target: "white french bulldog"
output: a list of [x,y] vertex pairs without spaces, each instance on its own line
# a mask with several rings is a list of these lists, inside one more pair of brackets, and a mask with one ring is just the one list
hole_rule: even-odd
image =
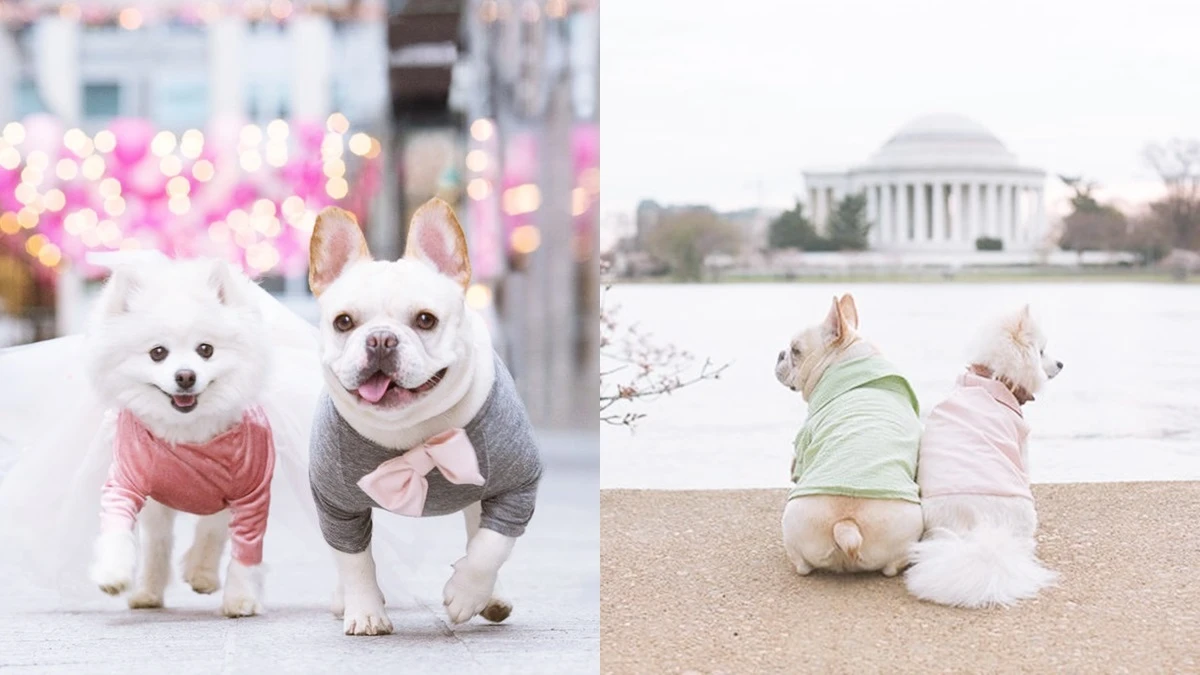
[[[469,544],[442,593],[450,621],[461,624],[477,614],[498,622],[510,614],[512,605],[495,594],[496,577],[532,512],[540,466],[527,417],[515,394],[510,375],[495,355],[485,320],[464,303],[471,272],[462,230],[448,204],[434,198],[412,216],[404,257],[395,261],[373,261],[353,215],[331,206],[319,215],[311,241],[309,281],[320,308],[320,352],[328,399],[325,414],[319,408],[315,424],[310,476],[326,539],[334,549],[340,577],[333,608],[348,635],[382,635],[394,630],[385,610],[369,545],[371,507],[394,509],[364,486],[382,459],[401,459],[456,430],[465,430],[478,454],[474,478],[455,477],[455,470],[433,463],[423,468],[428,496],[412,515],[437,515],[463,510]],[[500,475],[517,466],[520,476]],[[487,434],[475,433],[480,424],[489,425]]]

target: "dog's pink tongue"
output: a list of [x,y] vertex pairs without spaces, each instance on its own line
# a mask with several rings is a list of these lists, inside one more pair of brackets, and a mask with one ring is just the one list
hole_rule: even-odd
[[377,403],[384,397],[392,380],[386,375],[382,373],[377,373],[368,380],[360,385],[357,391],[360,396],[371,403]]

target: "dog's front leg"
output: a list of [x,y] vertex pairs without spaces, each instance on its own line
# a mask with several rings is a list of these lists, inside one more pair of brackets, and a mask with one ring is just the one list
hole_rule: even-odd
[[89,577],[103,591],[111,595],[117,595],[128,589],[132,584],[135,569],[137,553],[137,544],[133,530],[113,529],[102,533],[96,542],[93,563],[89,572]]
[[[513,607],[511,602],[503,597],[500,584],[498,577],[488,603],[479,614],[489,621],[498,623],[504,621],[511,613]],[[480,502],[475,502],[463,510],[467,533],[467,542],[470,543],[480,529],[482,506]]]
[[230,511],[227,509],[212,515],[200,517],[196,525],[193,543],[183,558],[182,577],[196,593],[210,594],[220,589],[219,565],[229,533]]
[[222,612],[226,617],[235,618],[253,616],[262,613],[262,606],[259,600],[262,592],[262,565],[244,565],[235,558],[230,560],[227,568],[225,589],[222,601]]
[[489,606],[495,587],[498,571],[511,553],[515,539],[485,528],[479,530],[469,541],[466,556],[454,564],[454,572],[444,588],[444,602],[448,616],[453,623],[464,623]]
[[147,500],[139,518],[140,536],[140,566],[136,587],[127,600],[129,607],[134,609],[149,608],[159,608],[163,606],[164,590],[170,576],[170,559],[173,541],[173,528],[175,511],[152,500]]
[[346,635],[381,635],[393,633],[393,626],[384,609],[383,595],[377,583],[375,564],[369,545],[366,550],[358,553],[347,553],[333,549],[338,569],[340,590],[343,607],[343,627]]

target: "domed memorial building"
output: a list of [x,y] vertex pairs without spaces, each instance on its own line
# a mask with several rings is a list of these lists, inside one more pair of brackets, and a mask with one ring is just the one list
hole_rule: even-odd
[[998,239],[1005,251],[1028,251],[1038,247],[1045,237],[1044,170],[1022,166],[997,137],[974,121],[959,115],[927,115],[907,123],[864,164],[845,172],[805,172],[809,211],[818,230],[823,230],[835,203],[848,194],[858,193],[866,195],[868,220],[873,224],[869,237],[871,249],[887,251],[911,250],[957,252],[974,251],[980,238]]

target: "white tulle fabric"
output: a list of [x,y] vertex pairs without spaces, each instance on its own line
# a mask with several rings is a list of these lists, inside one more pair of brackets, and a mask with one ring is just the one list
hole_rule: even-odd
[[[112,457],[111,440],[115,416],[94,393],[83,371],[82,336],[72,336],[0,350],[0,560],[30,583],[59,590],[66,599],[101,594],[86,578],[94,541],[99,532],[99,499]],[[337,578],[331,553],[322,539],[308,481],[308,454],[313,413],[323,385],[317,350],[317,330],[247,279],[260,301],[274,361],[260,402],[268,415],[275,438],[277,456],[264,555],[267,570],[289,564],[298,551],[304,553],[306,569],[320,575],[312,584],[332,591]],[[384,592],[408,594],[388,568],[411,568],[419,561],[399,518],[376,518],[373,546]],[[190,531],[177,525],[176,559],[191,545]]]

